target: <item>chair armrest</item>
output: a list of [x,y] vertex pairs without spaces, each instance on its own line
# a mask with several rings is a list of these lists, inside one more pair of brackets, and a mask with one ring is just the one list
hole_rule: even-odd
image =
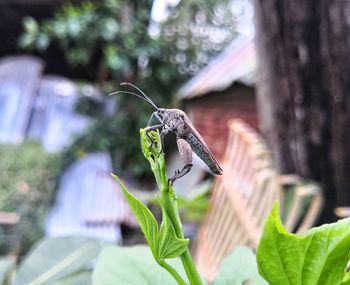
[[336,207],[334,210],[335,215],[339,218],[346,218],[350,216],[350,207]]
[[301,177],[295,174],[283,174],[285,175],[280,175],[278,176],[278,180],[282,187],[284,187],[293,186],[301,183]]
[[[322,209],[323,203],[323,196],[320,187],[315,184],[302,184],[301,182],[297,184],[296,183],[293,198],[287,217],[285,222],[285,226],[287,230],[291,232],[294,231],[298,233],[303,232],[312,227],[319,215]],[[306,210],[302,208],[305,198],[310,198],[311,200],[309,205]],[[303,216],[300,218],[301,214]]]
[[[289,187],[294,187],[293,199],[292,200],[287,214],[284,222],[286,229],[290,232],[296,231],[297,232],[302,232],[312,227],[320,213],[322,209],[323,203],[323,197],[322,192],[319,186],[315,184],[311,183],[305,184],[299,175],[291,174],[285,175],[279,175],[279,182],[281,186],[284,190]],[[303,203],[306,198],[311,198],[310,204],[308,206],[306,210],[303,207]]]

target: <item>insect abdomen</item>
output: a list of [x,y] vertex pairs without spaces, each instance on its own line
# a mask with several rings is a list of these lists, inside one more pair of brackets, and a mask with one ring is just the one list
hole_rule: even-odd
[[201,142],[197,139],[198,138],[191,133],[189,135],[184,138],[190,145],[194,153],[196,153],[206,164],[209,168],[212,173],[217,175],[221,175],[222,174],[222,170],[218,164],[212,156],[206,149]]

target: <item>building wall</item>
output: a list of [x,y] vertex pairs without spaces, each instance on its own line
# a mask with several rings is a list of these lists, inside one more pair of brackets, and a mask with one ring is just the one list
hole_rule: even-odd
[[220,160],[222,159],[225,152],[228,132],[227,122],[233,118],[240,118],[256,129],[258,125],[258,121],[255,100],[254,88],[245,86],[241,84],[235,84],[223,92],[216,92],[208,94],[186,101],[186,109],[195,127],[202,136],[216,157]]

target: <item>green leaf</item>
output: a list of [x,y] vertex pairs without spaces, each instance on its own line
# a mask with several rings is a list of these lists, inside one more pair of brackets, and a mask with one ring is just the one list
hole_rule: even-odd
[[167,258],[174,258],[180,256],[187,248],[189,241],[188,239],[180,239],[176,236],[174,228],[171,223],[168,217],[163,209],[163,218],[159,233],[158,240],[158,251],[157,256],[159,260],[163,260]]
[[147,133],[146,129],[140,129],[140,133],[141,147],[143,153],[147,160],[153,160],[149,162],[155,162],[159,163],[165,161],[164,158],[164,154],[162,151],[161,141],[160,136],[159,130],[153,131],[148,131]]
[[266,222],[262,238],[259,245],[257,257],[260,274],[269,282],[274,285],[297,285],[301,284],[306,285],[335,285],[340,284],[345,274],[345,269],[350,256],[350,219],[345,219],[333,224],[328,224],[314,228],[301,235],[291,234],[286,231],[282,224],[279,214],[279,208],[277,202],[273,208]]
[[46,239],[39,243],[25,259],[20,266],[14,280],[13,285],[20,285],[27,284],[32,285],[51,284],[87,268],[90,264],[99,254],[102,247],[102,243],[89,238],[79,237],[65,237],[63,238],[58,238]]
[[157,222],[154,216],[148,208],[140,201],[129,192],[117,176],[112,174],[112,176],[119,185],[123,192],[123,193],[127,200],[140,226],[151,249],[155,256],[157,252],[157,246],[158,226]]
[[151,144],[150,139],[147,137],[146,132],[144,129],[140,129],[140,135],[141,149],[144,156],[150,163],[152,168],[153,168],[154,161],[153,160],[151,156],[151,148],[150,150]]
[[159,131],[151,131],[147,133],[145,129],[140,129],[140,133],[141,147],[143,153],[145,157],[149,162],[152,170],[155,176],[158,187],[162,192],[168,184],[168,179],[166,175],[165,166],[165,156],[162,150],[160,135]]
[[[115,285],[119,284],[126,285],[173,285],[177,284],[171,275],[164,269],[157,264],[154,259],[149,248],[145,246],[124,247],[108,246],[102,252],[97,262],[93,275],[93,285]],[[169,264],[179,272],[184,278],[185,274],[180,261],[177,259],[169,260]]]
[[252,251],[252,250],[246,247],[237,247],[229,256],[225,258],[221,265],[218,273],[211,285],[240,285],[249,280],[254,282],[248,284],[261,285],[268,285],[259,274],[255,256]]
[[74,274],[68,276],[54,283],[53,285],[92,285],[92,272],[90,271],[81,271],[83,272],[78,272]]
[[346,272],[341,284],[342,285],[350,285],[350,273],[348,272]]
[[39,30],[38,22],[32,17],[28,17],[28,16],[23,19],[23,26],[25,31],[29,34],[35,35],[38,34]]

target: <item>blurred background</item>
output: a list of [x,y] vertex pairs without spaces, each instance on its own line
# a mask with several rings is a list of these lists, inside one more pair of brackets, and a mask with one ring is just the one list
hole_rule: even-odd
[[[244,1],[146,1],[105,0],[101,1],[34,1],[0,1],[0,32],[2,44],[0,48],[0,120],[1,208],[4,218],[2,253],[17,252],[21,257],[42,236],[86,235],[109,241],[131,243],[142,241],[131,213],[118,189],[110,177],[111,171],[119,174],[134,191],[147,189],[144,200],[154,196],[154,183],[148,163],[141,154],[139,143],[139,128],[146,126],[153,109],[148,104],[134,97],[125,95],[107,96],[111,92],[124,89],[119,86],[120,82],[131,82],[146,92],[159,107],[180,107],[185,99],[191,106],[193,93],[201,94],[193,84],[182,86],[228,46],[236,58],[235,50],[251,45],[254,31],[252,2]],[[241,59],[237,68],[238,74],[225,79],[225,87],[238,80],[255,72],[255,58],[250,49],[246,58]],[[217,124],[224,131],[213,134],[208,133],[214,153],[222,158],[227,135],[225,121],[219,120]],[[247,117],[256,126],[253,85],[252,78],[248,85],[240,88],[249,93]],[[197,167],[181,188],[183,193],[202,180],[206,173]],[[169,173],[182,166],[177,155],[172,155],[169,161]],[[205,92],[221,88],[222,83],[213,78],[206,88]],[[175,151],[175,140],[173,136],[166,142],[169,155]],[[212,125],[220,113],[215,109],[208,116]],[[194,104],[192,108],[207,108],[209,103],[205,99],[201,104]],[[240,112],[239,108],[226,109],[228,117]],[[216,100],[219,108],[223,108],[224,97]],[[249,66],[246,71],[240,71],[246,62]],[[194,220],[202,216],[193,211]],[[209,189],[209,180],[203,187]],[[216,68],[225,63],[219,61]],[[194,110],[199,116],[202,111]]]
[[[349,31],[350,4],[340,1],[289,1],[209,0],[205,1],[157,0],[107,0],[95,1],[1,0],[0,8],[0,255],[15,254],[20,260],[40,238],[76,235],[87,236],[114,243],[129,244],[144,242],[131,212],[118,188],[109,175],[116,172],[139,198],[152,205],[155,187],[148,163],[142,156],[139,144],[139,129],[146,125],[153,110],[151,106],[135,97],[126,95],[106,96],[116,90],[136,91],[120,86],[120,82],[130,82],[142,89],[157,105],[165,108],[174,107],[184,109],[219,161],[225,165],[229,151],[234,148],[230,139],[228,123],[232,118],[241,119],[263,138],[273,157],[274,167],[279,174],[294,174],[319,186],[325,199],[324,207],[319,209],[318,222],[328,222],[348,215],[350,176],[349,122],[350,118],[350,52]],[[213,178],[196,158],[191,173],[175,183],[187,236],[195,236],[198,223],[202,220],[208,207]],[[169,135],[165,142],[169,176],[183,165],[176,151],[175,136]]]

